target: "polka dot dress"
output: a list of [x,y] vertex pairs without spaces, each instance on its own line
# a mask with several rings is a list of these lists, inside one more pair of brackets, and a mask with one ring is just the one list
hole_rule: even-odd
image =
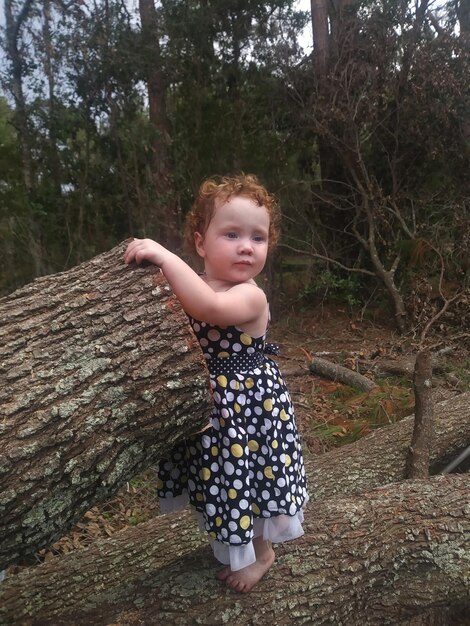
[[305,472],[298,433],[294,419],[292,403],[277,364],[265,354],[265,337],[253,338],[234,327],[220,328],[189,319],[201,346],[208,365],[214,401],[214,411],[211,417],[211,427],[178,444],[172,451],[170,457],[160,462],[158,477],[158,494],[161,499],[162,512],[177,510],[188,500],[201,515],[201,523],[212,539],[214,551],[218,559],[236,569],[255,561],[252,539],[260,535],[275,542],[294,538],[302,534],[302,510],[308,498]]

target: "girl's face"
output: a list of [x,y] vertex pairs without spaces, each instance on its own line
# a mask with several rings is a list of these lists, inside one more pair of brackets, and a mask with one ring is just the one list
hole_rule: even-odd
[[233,284],[237,284],[249,281],[259,274],[265,265],[268,249],[268,242],[270,219],[266,208],[257,204],[249,198],[242,196],[235,196],[224,202],[216,204],[214,214],[204,235],[195,232],[195,245],[198,253],[204,261],[205,271],[208,278],[220,280]]

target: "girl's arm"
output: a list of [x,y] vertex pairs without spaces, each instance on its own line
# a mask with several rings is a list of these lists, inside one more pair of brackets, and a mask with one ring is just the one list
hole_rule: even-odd
[[254,284],[246,283],[235,285],[226,291],[216,292],[195,272],[179,257],[151,239],[135,239],[126,249],[124,259],[127,264],[134,261],[139,264],[145,259],[160,267],[168,281],[186,313],[196,319],[220,326],[237,325],[242,325],[256,320],[266,312],[267,301],[264,292]]

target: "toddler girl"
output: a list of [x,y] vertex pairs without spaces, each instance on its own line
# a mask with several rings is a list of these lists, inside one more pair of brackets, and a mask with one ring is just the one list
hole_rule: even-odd
[[265,265],[267,254],[278,238],[278,214],[275,200],[254,176],[242,175],[204,182],[186,222],[186,242],[203,260],[204,272],[199,276],[182,259],[150,239],[134,239],[125,252],[125,263],[149,261],[160,267],[189,317],[206,359],[213,391],[214,408],[208,428],[177,445],[159,465],[158,488],[162,513],[179,510],[189,501],[198,513],[200,524],[208,533],[215,557],[226,566],[217,576],[235,591],[248,592],[274,563],[273,544],[302,536],[303,509],[308,499],[302,454],[291,401],[277,364],[266,355],[265,337],[269,319],[269,309],[265,294],[253,281]]

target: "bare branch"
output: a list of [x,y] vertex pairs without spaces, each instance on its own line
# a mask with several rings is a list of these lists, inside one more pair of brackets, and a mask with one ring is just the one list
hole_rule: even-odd
[[294,252],[306,255],[311,257],[320,259],[326,261],[335,265],[349,272],[363,274],[372,276],[376,276],[375,272],[374,272],[360,268],[355,268],[346,266],[339,262],[327,256],[321,255],[317,253],[313,252],[309,250],[303,250],[297,249],[287,244],[279,244],[279,246]]

